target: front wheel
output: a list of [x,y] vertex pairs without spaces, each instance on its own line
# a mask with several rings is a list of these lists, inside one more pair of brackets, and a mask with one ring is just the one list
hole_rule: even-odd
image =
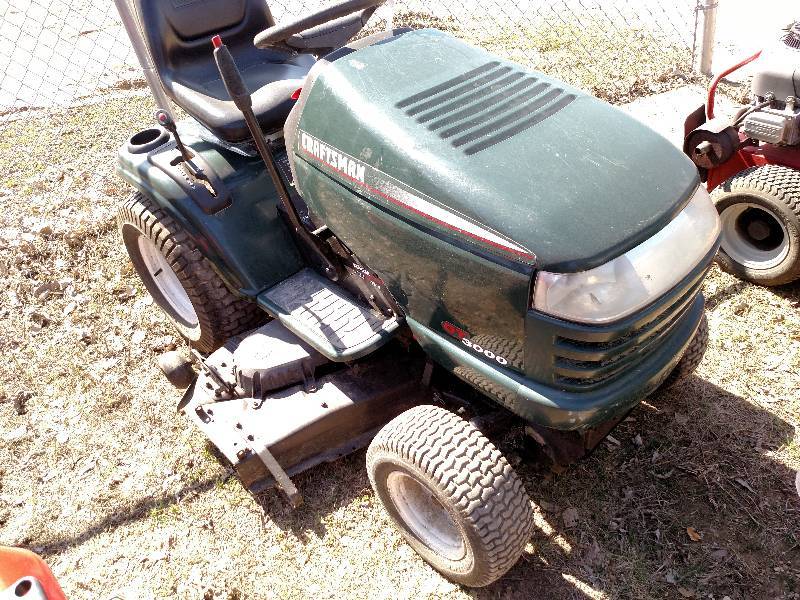
[[531,534],[533,517],[530,500],[514,470],[493,444],[471,424],[443,408],[427,405],[413,408],[401,414],[383,428],[370,445],[367,456],[367,469],[372,486],[380,501],[408,543],[432,566],[450,580],[471,587],[485,586],[497,580],[518,561]]
[[755,284],[770,286],[786,284],[800,278],[800,171],[779,165],[767,165],[744,170],[731,177],[712,191],[711,196],[719,213],[722,226],[721,245],[717,260],[723,270]]
[[661,387],[664,388],[669,388],[685,381],[695,372],[702,360],[708,345],[709,335],[706,315],[703,314],[696,331],[691,341],[684,351],[680,360],[667,377]]
[[132,262],[149,293],[183,336],[202,352],[211,352],[223,344],[227,338],[252,328],[265,320],[265,314],[253,303],[238,297],[229,290],[183,228],[152,200],[137,192],[131,195],[118,211],[118,223],[126,249]]

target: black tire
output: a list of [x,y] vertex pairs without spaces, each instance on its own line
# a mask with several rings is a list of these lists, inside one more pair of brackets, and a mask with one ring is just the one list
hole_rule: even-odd
[[709,336],[706,316],[704,313],[697,329],[691,341],[685,350],[680,360],[667,377],[661,387],[666,388],[672,387],[684,381],[693,374],[701,362],[707,348]]
[[[229,337],[253,328],[266,319],[266,314],[253,303],[232,293],[179,224],[154,202],[137,191],[127,199],[118,211],[118,225],[128,254],[142,281],[154,300],[167,315],[183,337],[201,352],[210,352],[221,346]],[[150,241],[171,268],[188,299],[194,312],[194,316],[188,316],[175,308],[175,302],[167,298],[147,267],[141,244],[147,245],[146,240]]]
[[[511,466],[493,444],[471,424],[443,408],[426,405],[407,410],[385,426],[372,441],[367,454],[367,470],[374,491],[408,543],[432,566],[450,580],[471,587],[485,586],[497,580],[518,561],[531,534],[533,519],[531,503],[521,482]],[[449,544],[436,542],[433,538],[451,540]],[[419,503],[414,511],[412,497]],[[412,523],[419,518],[423,523]]]
[[[723,225],[723,238],[717,261],[723,270],[738,277],[759,285],[772,286],[787,284],[800,278],[800,171],[779,165],[768,165],[743,170],[716,187],[710,195],[721,217]],[[749,227],[754,225],[759,228],[754,230],[756,237],[752,237]],[[750,253],[754,256],[753,260],[744,260]],[[789,248],[784,250],[784,239]]]

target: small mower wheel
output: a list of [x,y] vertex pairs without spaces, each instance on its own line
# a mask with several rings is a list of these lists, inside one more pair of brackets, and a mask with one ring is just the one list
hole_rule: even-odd
[[432,566],[452,581],[471,587],[485,586],[495,581],[517,562],[531,534],[533,517],[530,500],[514,470],[491,442],[471,424],[443,408],[426,405],[413,408],[401,414],[385,426],[372,441],[367,454],[367,470],[374,491],[408,543]]
[[765,165],[744,170],[731,177],[712,191],[711,196],[719,213],[722,224],[722,239],[717,261],[722,269],[738,277],[759,285],[772,286],[786,284],[800,278],[800,171],[780,165]]
[[170,319],[181,334],[201,352],[211,352],[220,346],[227,338],[252,328],[265,320],[265,314],[253,303],[234,295],[212,268],[210,263],[197,248],[183,228],[152,200],[137,192],[131,195],[118,211],[118,223],[125,246],[132,262],[149,293]]
[[708,326],[706,316],[704,314],[691,341],[685,350],[680,360],[665,380],[661,387],[666,389],[684,381],[692,375],[701,362],[706,350],[708,343]]
[[160,355],[157,360],[157,365],[170,383],[175,387],[179,389],[185,389],[189,387],[194,380],[196,376],[191,360],[187,358],[179,351],[169,351]]

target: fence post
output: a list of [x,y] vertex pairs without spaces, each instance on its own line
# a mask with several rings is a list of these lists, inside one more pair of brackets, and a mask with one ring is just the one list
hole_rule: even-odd
[[715,41],[716,25],[716,14],[719,0],[698,0],[698,2],[696,10],[702,14],[702,19],[703,23],[700,41],[700,58],[698,66],[699,72],[703,75],[710,76],[712,72],[713,53]]

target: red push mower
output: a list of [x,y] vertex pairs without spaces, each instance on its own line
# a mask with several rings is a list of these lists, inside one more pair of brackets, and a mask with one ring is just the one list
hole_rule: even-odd
[[[766,286],[788,284],[800,278],[800,21],[794,23],[782,37],[770,46],[719,74],[710,85],[707,103],[690,114],[685,121],[684,151],[697,166],[718,211],[722,222],[722,238],[717,260],[723,270],[753,283]],[[752,103],[742,107],[732,116],[715,116],[714,104],[717,87],[721,79],[756,59],[757,69],[751,84]]]

